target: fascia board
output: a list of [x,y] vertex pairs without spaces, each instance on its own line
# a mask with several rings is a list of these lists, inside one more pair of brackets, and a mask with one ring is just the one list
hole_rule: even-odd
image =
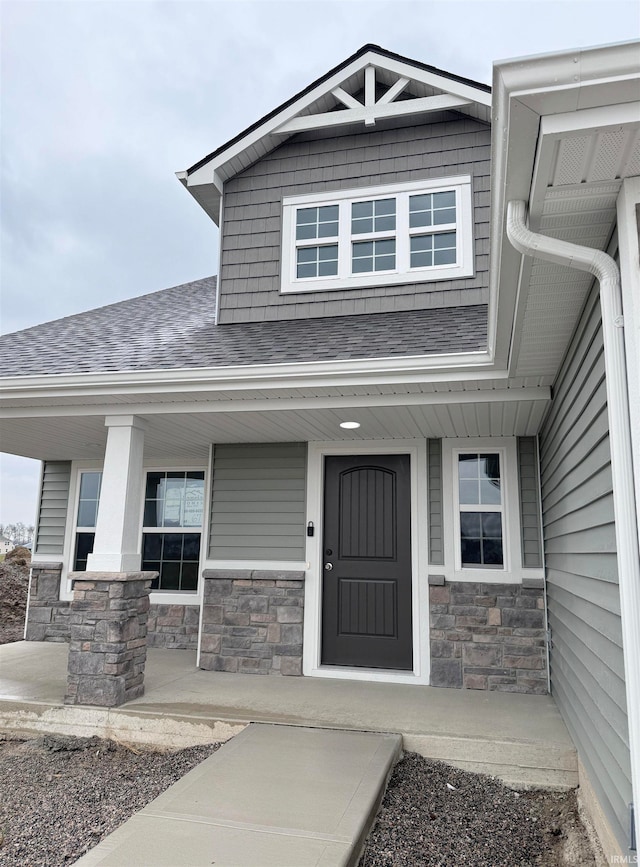
[[513,348],[513,333],[521,281],[522,258],[506,239],[506,203],[513,198],[528,200],[536,150],[540,118],[538,114],[512,97],[502,74],[503,70],[497,64],[494,68],[494,104],[492,134],[492,196],[491,219],[489,327],[488,344],[498,367],[507,368]]
[[113,420],[109,424],[124,424],[123,419],[129,419],[133,416],[200,414],[318,410],[327,409],[350,409],[404,406],[456,405],[550,401],[552,389],[548,386],[532,386],[527,388],[479,389],[464,391],[456,390],[425,393],[410,393],[321,397],[264,398],[252,400],[227,400],[183,402],[163,402],[120,405],[106,403],[98,405],[85,406],[57,404],[53,406],[28,405],[21,407],[11,407],[0,411],[0,418],[4,420],[30,418],[108,416]]
[[237,389],[297,387],[307,384],[340,385],[383,380],[386,376],[397,377],[414,374],[430,379],[434,376],[450,377],[456,374],[462,378],[473,376],[474,370],[490,369],[495,377],[490,354],[485,351],[457,355],[421,356],[364,360],[360,362],[308,362],[304,364],[269,365],[254,366],[120,372],[64,374],[45,376],[10,377],[0,380],[0,386],[6,398],[32,397],[36,393],[48,394],[61,389],[71,389],[73,393],[93,394],[131,389],[161,392],[190,389],[220,389],[226,387]]

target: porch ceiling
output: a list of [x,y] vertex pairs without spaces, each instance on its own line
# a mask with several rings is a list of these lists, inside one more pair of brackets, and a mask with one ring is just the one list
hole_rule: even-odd
[[[133,412],[148,423],[145,437],[145,456],[150,459],[205,460],[210,443],[219,442],[261,442],[335,440],[359,441],[377,439],[533,435],[537,433],[550,396],[547,387],[480,389],[447,393],[364,396],[352,396],[330,401],[319,398],[295,402],[284,400],[240,401],[231,409],[229,403],[193,402],[169,406],[120,404],[117,412]],[[113,413],[114,407],[69,406],[63,409],[43,406],[4,411],[0,429],[3,450],[33,458],[55,460],[102,460],[106,442],[105,415]],[[345,431],[338,426],[344,420],[357,420],[362,426],[354,431]]]

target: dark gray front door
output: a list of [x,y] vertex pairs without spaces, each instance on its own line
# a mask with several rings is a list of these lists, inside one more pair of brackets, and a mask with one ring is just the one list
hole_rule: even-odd
[[408,455],[358,455],[325,457],[325,490],[323,551],[322,664],[408,670],[413,668],[412,637],[411,540],[410,515],[410,459]]

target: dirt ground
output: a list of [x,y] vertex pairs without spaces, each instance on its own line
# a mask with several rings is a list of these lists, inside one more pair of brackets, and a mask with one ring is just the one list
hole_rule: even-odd
[[17,548],[7,554],[4,561],[0,562],[0,645],[23,639],[24,626],[29,577],[30,554],[26,548]]
[[[558,793],[543,791],[515,793],[493,778],[468,773],[408,752],[396,767],[361,861],[361,867],[535,867],[598,867],[605,862],[601,853],[595,854],[579,816],[574,792]],[[172,753],[150,752],[95,738],[66,738],[49,736],[23,741],[0,736],[0,865],[10,867],[66,867],[217,748],[215,744]],[[22,548],[0,563],[0,644],[22,639],[28,586],[29,554]]]

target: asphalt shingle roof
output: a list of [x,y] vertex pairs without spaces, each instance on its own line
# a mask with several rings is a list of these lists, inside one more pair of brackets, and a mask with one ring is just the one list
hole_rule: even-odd
[[0,337],[0,370],[3,376],[43,375],[270,364],[481,351],[486,348],[487,305],[478,305],[427,310],[221,325],[215,325],[216,277],[192,282],[47,323]]

